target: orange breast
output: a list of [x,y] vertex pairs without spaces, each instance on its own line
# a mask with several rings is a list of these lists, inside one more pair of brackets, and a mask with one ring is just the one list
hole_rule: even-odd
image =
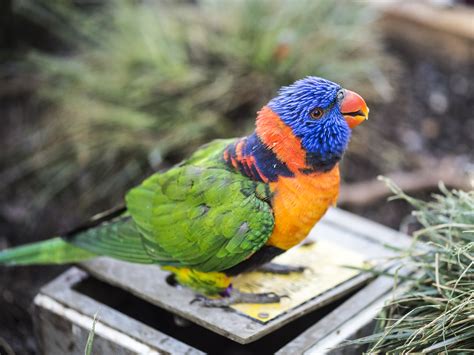
[[278,181],[270,183],[270,187],[274,195],[272,203],[275,219],[275,226],[272,234],[266,244],[286,250],[294,246],[303,240],[318,220],[322,217],[329,207],[336,202],[339,190],[339,185],[340,181],[338,164],[333,169],[326,173],[300,174],[293,177],[279,177]]

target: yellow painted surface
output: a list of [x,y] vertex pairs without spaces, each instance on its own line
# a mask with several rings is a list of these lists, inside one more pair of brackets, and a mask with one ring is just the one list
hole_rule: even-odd
[[279,304],[239,304],[231,306],[236,310],[261,322],[267,322],[292,309],[322,294],[359,274],[358,270],[346,268],[344,265],[360,267],[364,266],[364,255],[329,241],[321,240],[312,244],[295,248],[274,259],[273,262],[286,265],[292,265],[305,266],[310,268],[301,274],[295,273],[288,275],[278,275],[267,273],[253,272],[241,275],[234,280],[233,286],[243,292],[261,293],[266,292],[274,292],[279,295],[288,295],[290,298],[284,297]]

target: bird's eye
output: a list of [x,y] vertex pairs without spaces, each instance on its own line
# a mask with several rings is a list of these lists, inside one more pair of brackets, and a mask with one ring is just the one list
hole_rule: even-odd
[[337,93],[337,97],[338,101],[341,101],[344,97],[345,95],[343,90],[341,90]]
[[317,108],[313,109],[310,113],[311,118],[315,119],[319,119],[321,118],[323,114],[323,110],[320,108]]

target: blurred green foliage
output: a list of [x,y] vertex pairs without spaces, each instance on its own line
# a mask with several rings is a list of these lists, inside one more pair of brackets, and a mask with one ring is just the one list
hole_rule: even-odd
[[383,59],[372,26],[375,14],[359,3],[351,1],[311,0],[289,1],[259,0],[235,1],[204,0],[200,1],[126,1],[100,2],[84,8],[68,1],[44,1],[22,0],[16,9],[53,32],[67,50],[60,54],[30,53],[28,63],[34,67],[35,77],[38,82],[37,98],[43,108],[42,119],[20,138],[2,175],[9,178],[11,183],[34,176],[38,197],[36,203],[43,204],[72,185],[80,183],[86,191],[77,200],[88,205],[101,198],[120,193],[152,170],[163,168],[178,161],[201,144],[213,138],[244,135],[252,129],[255,113],[281,86],[308,75],[322,76],[367,94],[371,92],[370,77],[372,70],[378,70]]

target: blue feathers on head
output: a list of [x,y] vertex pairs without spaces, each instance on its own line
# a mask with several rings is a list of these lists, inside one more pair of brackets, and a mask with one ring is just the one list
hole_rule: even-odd
[[[271,100],[268,105],[274,112],[278,114],[282,121],[291,128],[295,136],[299,137],[303,148],[307,153],[307,164],[315,170],[323,171],[331,169],[340,159],[348,145],[351,133],[349,127],[340,111],[340,104],[337,93],[342,89],[340,85],[319,77],[307,77],[289,86],[281,88],[278,96]],[[321,117],[315,119],[312,113],[316,109],[320,109]]]

